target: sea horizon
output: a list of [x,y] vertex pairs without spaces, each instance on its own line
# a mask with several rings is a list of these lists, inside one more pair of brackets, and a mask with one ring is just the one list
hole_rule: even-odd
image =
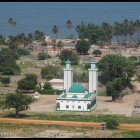
[[[96,25],[100,25],[103,23],[101,22],[106,22],[112,25],[115,21],[119,22],[123,22],[124,19],[133,20],[135,20],[140,19],[139,12],[140,14],[140,3],[138,2],[0,2],[0,34],[7,36],[12,35],[16,35],[20,33],[32,33],[36,30],[38,30],[44,32],[46,36],[55,37],[55,36],[52,32],[53,25],[59,26],[58,27],[59,31],[57,37],[58,38],[66,38],[68,33],[68,29],[67,29],[65,24],[67,20],[71,20],[73,24],[73,29],[72,27],[71,34],[72,32],[74,38],[76,38],[77,34],[75,29],[78,24],[81,24],[82,20],[85,24],[92,23]],[[15,22],[16,20],[16,26],[15,28],[11,27],[8,23],[8,19],[11,17]]]

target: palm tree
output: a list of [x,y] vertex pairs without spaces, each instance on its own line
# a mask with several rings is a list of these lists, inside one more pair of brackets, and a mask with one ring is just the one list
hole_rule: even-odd
[[73,26],[72,22],[69,20],[67,20],[66,25],[66,26],[69,31],[69,35],[68,35],[70,39],[71,34],[70,31]]
[[16,27],[16,22],[11,18],[9,18],[8,21],[9,25],[13,27]]
[[56,33],[56,37],[57,39],[57,35],[58,31],[59,31],[57,26],[55,25],[53,25],[53,27],[52,31],[55,35]]
[[57,45],[56,44],[56,39],[53,39],[52,42],[52,47],[54,51],[55,54],[56,48]]
[[60,40],[57,44],[57,47],[59,48],[60,52],[61,50],[64,46],[63,42]]
[[105,39],[106,43],[107,43],[111,44],[112,32],[111,27],[108,23],[104,22],[102,24],[102,28],[104,29],[105,33]]

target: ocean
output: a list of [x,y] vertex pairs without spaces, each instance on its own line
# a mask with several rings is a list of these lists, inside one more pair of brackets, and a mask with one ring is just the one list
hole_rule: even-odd
[[[30,32],[32,33],[36,30],[42,31],[46,35],[51,37],[55,37],[55,36],[52,32],[53,25],[59,26],[58,27],[59,31],[57,35],[57,38],[66,38],[68,34],[68,29],[67,29],[65,24],[67,20],[71,20],[73,24],[73,27],[71,31],[75,39],[77,36],[77,34],[75,30],[75,27],[83,21],[85,23],[93,23],[97,25],[99,25],[103,22],[109,22],[107,23],[112,24],[116,21],[121,22],[125,19],[131,20],[135,20],[140,19],[140,2],[0,2],[0,34],[2,34],[5,36],[11,35],[15,35],[20,33],[24,33],[26,34]],[[16,26],[15,28],[11,26],[8,24],[8,20],[11,16],[15,22],[16,20]]]

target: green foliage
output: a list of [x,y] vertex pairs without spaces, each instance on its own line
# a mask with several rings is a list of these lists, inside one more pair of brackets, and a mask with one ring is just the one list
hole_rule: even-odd
[[40,44],[43,46],[47,46],[48,45],[46,41],[44,41]]
[[124,57],[119,55],[107,55],[102,58],[97,65],[101,74],[99,78],[100,82],[106,85],[106,92],[108,96],[112,96],[112,99],[113,101],[119,98],[119,96],[121,93],[121,91],[128,87],[131,88],[131,77],[133,76],[134,70],[134,66],[131,61]]
[[25,77],[26,78],[24,78],[19,81],[18,80],[17,86],[18,84],[18,88],[16,89],[25,90],[32,90],[36,88],[37,82],[37,76],[33,74],[26,74]]
[[29,109],[29,105],[34,101],[33,97],[32,97],[28,95],[24,95],[21,93],[8,93],[5,98],[4,104],[3,108],[6,109],[14,108],[15,109],[15,113],[17,118],[19,117],[19,112],[22,111],[27,110]]
[[98,26],[96,26],[93,24],[89,24],[87,25],[82,22],[80,26],[79,24],[76,28],[77,31],[79,35],[80,40],[81,39],[89,39],[90,43],[93,44],[97,44],[99,45],[104,43],[105,41],[105,30],[102,28]]
[[52,77],[60,78],[62,74],[62,68],[61,67],[56,65],[57,66],[52,65],[48,65],[44,67],[41,69],[41,72],[42,78],[49,79],[47,80],[54,78]]
[[112,96],[112,99],[113,101],[117,99],[119,96],[123,88],[123,82],[121,78],[116,78],[106,84],[106,93],[108,96]]
[[45,40],[45,36],[44,32],[43,32],[36,30],[34,33],[34,37],[35,41],[41,42]]
[[84,40],[79,40],[76,44],[75,46],[76,50],[79,54],[88,54],[89,48],[90,50],[91,45],[88,41]]
[[77,65],[79,60],[78,55],[74,52],[71,50],[63,49],[65,50],[62,50],[59,56],[60,61],[61,59],[61,64],[65,64],[68,59],[70,60],[72,64]]
[[99,50],[95,50],[91,53],[94,54],[96,57],[101,55],[103,53]]
[[85,63],[85,67],[84,65],[85,69],[89,69],[91,65],[90,63]]
[[131,78],[133,75],[134,70],[133,70],[134,68],[132,62],[130,61],[126,58],[122,56],[118,55],[110,55],[112,54],[104,56],[97,64],[97,68],[98,66],[100,73],[101,71],[101,76],[99,78],[100,82],[104,84],[105,84],[109,81],[113,80],[115,78],[123,78],[127,80]]
[[127,58],[131,61],[137,61],[137,57],[135,56],[131,56]]
[[44,78],[48,80],[50,80],[54,78],[55,76],[55,75],[50,73],[50,74],[45,75]]
[[52,89],[52,87],[50,83],[49,82],[45,82],[43,88],[47,90],[50,89],[48,90]]
[[52,89],[43,89],[38,92],[41,94],[54,95],[55,91]]
[[16,54],[18,58],[23,55],[29,55],[31,53],[26,49],[20,48],[16,50]]
[[73,78],[75,79],[73,79],[75,83],[76,82],[88,82],[88,73],[86,72],[82,72],[84,73],[81,73],[77,74],[75,72]]
[[12,75],[20,72],[20,68],[16,65],[16,55],[14,51],[8,48],[5,48],[1,50],[0,53],[0,71],[3,72],[4,75]]
[[55,92],[58,96],[59,95],[64,91],[62,90],[55,90]]
[[111,136],[111,138],[140,138],[140,131],[136,130],[128,130],[130,131],[119,132],[121,133],[116,133]]
[[14,75],[14,69],[10,67],[5,67],[1,69],[1,70],[4,76],[5,75]]
[[114,129],[119,125],[118,121],[112,118],[113,119],[109,119],[105,120],[106,124],[106,127],[110,129]]
[[38,56],[38,60],[45,60],[46,58],[50,58],[50,55],[49,55],[45,53],[39,53]]
[[9,85],[10,81],[10,77],[2,77],[1,80],[2,84],[6,85],[5,86]]

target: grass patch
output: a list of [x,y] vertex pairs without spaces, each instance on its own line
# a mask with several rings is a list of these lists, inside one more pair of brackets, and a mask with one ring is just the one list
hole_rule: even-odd
[[24,61],[24,63],[23,61],[21,65],[21,63],[17,65],[21,68],[34,68],[36,64],[30,61]]
[[99,92],[101,93],[97,93],[97,96],[107,96],[107,94],[103,92]]
[[120,115],[107,115],[103,114],[97,115],[82,115],[78,114],[78,115],[73,114],[75,115],[65,114],[61,115],[57,114],[38,114],[38,113],[34,115],[33,114],[32,118],[42,120],[49,120],[64,121],[77,121],[81,122],[79,121],[92,122],[103,122],[107,119],[114,119],[118,121],[120,123],[129,123],[129,124],[133,123],[135,124],[140,123],[140,119],[129,117],[124,116]]
[[126,131],[118,133],[113,134],[111,137],[114,138],[140,138],[140,131],[134,130],[130,131]]

